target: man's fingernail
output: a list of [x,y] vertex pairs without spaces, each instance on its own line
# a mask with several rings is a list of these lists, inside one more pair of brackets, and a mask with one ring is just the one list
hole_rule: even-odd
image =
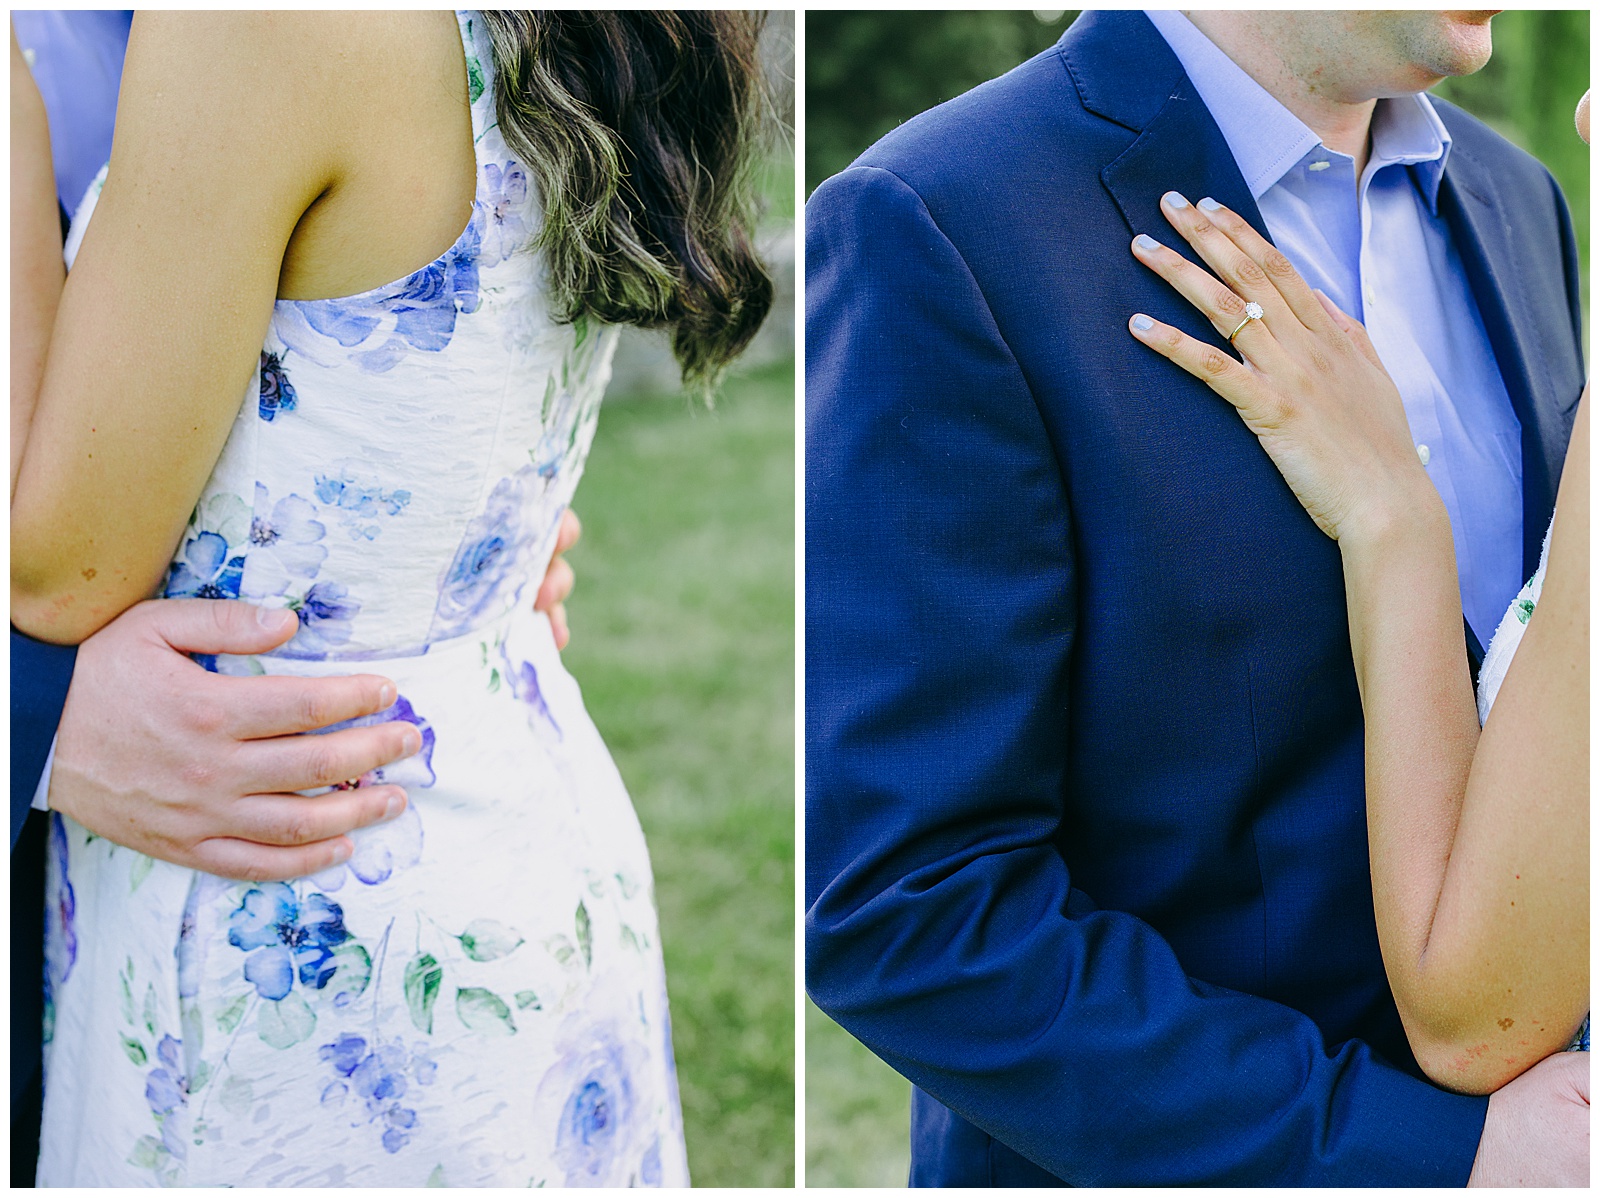
[[398,795],[392,795],[387,801],[385,809],[385,819],[392,819],[400,813],[404,806],[404,799]]
[[1135,246],[1144,251],[1151,252],[1160,248],[1158,242],[1150,236],[1141,233],[1134,240]]
[[1197,206],[1201,209],[1210,212],[1219,210],[1221,206],[1217,201],[1210,197],[1206,197],[1198,201]]
[[403,738],[403,747],[406,755],[413,755],[422,750],[422,737],[420,731],[413,727],[409,727],[405,732]]
[[353,844],[347,840],[335,849],[334,854],[334,865],[344,864],[353,856],[354,848]]
[[1153,320],[1145,314],[1136,314],[1132,320],[1133,327],[1141,331],[1147,331],[1153,327]]
[[395,684],[386,681],[380,687],[379,697],[383,708],[386,709],[394,704],[397,696]]
[[275,634],[287,631],[291,624],[297,621],[295,614],[287,609],[277,608],[257,607],[256,611],[258,623],[265,629]]
[[1188,200],[1179,193],[1175,191],[1169,191],[1162,196],[1162,203],[1168,207],[1177,210],[1185,208],[1189,206]]

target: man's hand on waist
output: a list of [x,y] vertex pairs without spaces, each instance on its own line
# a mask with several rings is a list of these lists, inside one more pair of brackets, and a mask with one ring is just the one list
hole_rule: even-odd
[[293,793],[353,779],[420,750],[420,732],[410,723],[396,721],[310,737],[297,735],[385,710],[397,697],[393,682],[373,675],[312,678],[280,676],[225,677],[209,673],[185,654],[257,654],[284,644],[299,626],[292,614],[224,600],[157,600],[134,606],[82,643],[59,727],[49,791],[50,805],[102,837],[153,857],[223,876],[253,880],[282,879],[315,873],[348,859],[354,848],[346,833],[400,814],[408,798],[399,786],[356,787],[308,797]]

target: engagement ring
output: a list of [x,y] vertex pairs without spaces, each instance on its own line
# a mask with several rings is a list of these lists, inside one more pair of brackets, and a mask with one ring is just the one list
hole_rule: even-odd
[[1227,338],[1231,344],[1237,335],[1250,321],[1263,319],[1264,311],[1258,303],[1251,301],[1245,304],[1245,317]]

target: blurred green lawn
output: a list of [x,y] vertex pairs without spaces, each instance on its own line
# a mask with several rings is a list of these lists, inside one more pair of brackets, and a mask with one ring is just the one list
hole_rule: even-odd
[[570,557],[579,581],[568,607],[573,636],[564,656],[634,798],[652,852],[692,1178],[697,1186],[790,1186],[794,1178],[794,368],[791,360],[730,380],[710,412],[680,396],[608,397],[575,508],[584,523],[584,537]]
[[909,1167],[909,1084],[807,1000],[805,1004],[806,1069],[806,1187],[906,1187]]

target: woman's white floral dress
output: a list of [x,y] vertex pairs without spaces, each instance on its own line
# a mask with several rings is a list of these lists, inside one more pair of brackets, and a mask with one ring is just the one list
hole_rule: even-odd
[[222,673],[387,674],[400,688],[393,712],[423,729],[423,752],[379,773],[406,786],[411,803],[403,817],[360,834],[349,865],[290,883],[240,884],[184,870],[112,845],[57,815],[52,831],[47,964],[46,1091],[40,1185],[687,1185],[687,1176],[651,874],[642,834],[624,787],[531,600],[590,445],[616,330],[550,318],[539,256],[525,247],[539,219],[533,185],[495,127],[488,43],[470,14],[461,14],[479,179],[469,223],[446,254],[402,281],[342,300],[277,303],[260,369],[168,574],[167,596],[234,597],[297,611],[301,631],[274,655],[209,662]]
[[[1504,680],[1512,659],[1521,643],[1528,622],[1540,598],[1547,567],[1550,543],[1548,531],[1539,564],[1535,573],[1524,586],[1511,604],[1492,638],[1480,669],[1477,700],[1480,724],[1486,721]],[[1568,1051],[1590,1051],[1590,1023],[1587,1017],[1570,1045]]]

